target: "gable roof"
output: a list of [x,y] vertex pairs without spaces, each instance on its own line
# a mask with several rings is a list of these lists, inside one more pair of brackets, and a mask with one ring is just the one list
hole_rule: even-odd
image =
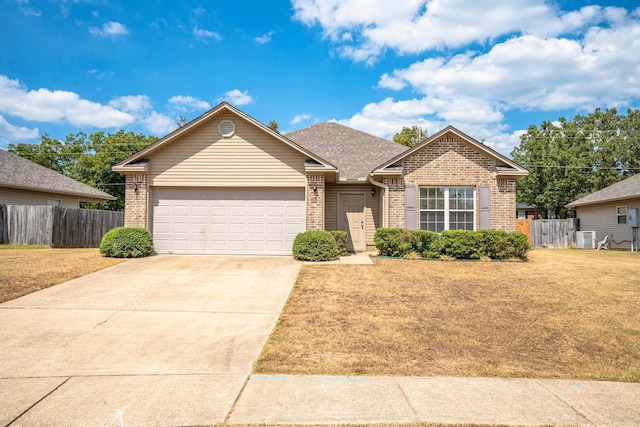
[[386,172],[392,172],[394,168],[394,164],[402,160],[417,151],[439,139],[447,133],[452,133],[462,139],[476,148],[480,151],[497,160],[496,171],[498,176],[525,176],[529,174],[526,169],[482,143],[467,135],[452,126],[447,127],[428,138],[424,141],[395,157],[383,163],[375,169],[373,173],[382,174]]
[[116,200],[116,197],[110,195],[52,170],[9,152],[0,149],[0,187],[4,187],[51,193],[70,195],[91,200]]
[[348,127],[334,122],[324,122],[296,131],[286,134],[286,137],[335,164],[340,169],[340,181],[365,180],[373,169],[382,162],[407,150],[405,146]]
[[228,111],[240,117],[289,146],[301,153],[309,157],[313,164],[314,170],[337,171],[336,167],[327,161],[303,147],[292,141],[246,114],[237,109],[227,102],[223,102],[190,122],[180,127],[169,134],[126,159],[113,166],[112,170],[118,172],[137,171],[146,170],[146,163],[143,158],[151,153],[174,141],[181,136],[187,134],[223,111]]
[[572,202],[566,205],[566,207],[574,207],[593,204],[620,200],[632,198],[640,198],[640,174],[636,174],[617,183],[611,185]]

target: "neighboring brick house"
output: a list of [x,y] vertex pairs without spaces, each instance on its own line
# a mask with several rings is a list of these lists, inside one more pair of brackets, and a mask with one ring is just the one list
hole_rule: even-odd
[[349,249],[359,251],[373,247],[374,229],[386,226],[429,229],[437,231],[453,228],[471,229],[490,228],[515,231],[515,179],[526,175],[527,171],[488,147],[452,127],[447,128],[412,149],[335,123],[322,123],[285,135],[280,135],[227,103],[223,103],[115,166],[113,170],[127,175],[125,225],[150,228],[158,252],[173,253],[237,254],[290,254],[292,241],[297,233],[311,229],[343,229],[349,232]]

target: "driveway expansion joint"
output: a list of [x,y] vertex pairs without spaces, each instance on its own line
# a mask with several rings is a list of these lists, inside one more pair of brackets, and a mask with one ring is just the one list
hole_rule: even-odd
[[391,377],[393,382],[395,383],[406,402],[408,407],[410,408],[412,412],[415,417],[415,421],[417,422],[421,421],[419,415],[417,411],[411,403],[405,391],[400,384],[397,378],[398,377]]
[[33,403],[33,404],[29,406],[23,411],[3,427],[9,427],[22,417],[37,405],[56,391],[70,380],[73,377],[66,377],[66,379],[57,386],[47,393],[41,398]]
[[578,416],[591,425],[598,425],[589,419],[589,418],[552,390],[544,385],[544,381],[539,380],[538,378],[533,381],[546,391],[548,392],[564,405],[574,412]]
[[251,374],[249,374],[246,378],[238,394],[232,404],[228,412],[225,417],[224,421],[224,425],[228,425],[229,424],[229,420],[235,409],[237,404],[239,401],[245,389],[251,378]]

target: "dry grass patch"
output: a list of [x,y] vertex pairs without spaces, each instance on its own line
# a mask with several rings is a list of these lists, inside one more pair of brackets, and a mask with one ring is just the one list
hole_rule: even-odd
[[124,261],[123,259],[107,258],[102,256],[97,248],[79,249],[62,249],[19,247],[7,245],[0,245],[0,303],[73,279]]
[[279,322],[255,366],[256,373],[347,375],[487,376],[543,378],[575,378],[640,382],[640,253],[567,250],[534,250],[527,263],[485,263],[375,260],[375,266],[341,265],[304,266]]

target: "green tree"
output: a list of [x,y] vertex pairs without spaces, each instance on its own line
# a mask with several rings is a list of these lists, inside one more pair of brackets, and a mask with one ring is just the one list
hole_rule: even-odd
[[268,127],[272,129],[274,131],[280,133],[278,129],[279,129],[279,125],[277,121],[273,120],[272,120],[268,123]]
[[640,146],[637,131],[640,126],[640,111],[628,110],[627,116],[619,115],[615,109],[597,110],[587,116],[577,115],[571,121],[561,117],[557,123],[543,122],[540,127],[534,125],[530,126],[526,134],[522,135],[520,144],[510,153],[514,160],[529,170],[529,176],[517,180],[517,201],[534,206],[545,214],[549,211],[560,217],[564,217],[570,213],[564,206],[570,202],[619,181],[632,174],[640,172]]
[[411,127],[403,127],[401,131],[397,133],[393,136],[393,141],[399,144],[404,145],[408,147],[412,147],[426,140],[428,136],[427,130],[425,128],[421,128],[415,125]]
[[157,140],[156,137],[142,135],[127,131],[121,130],[113,134],[98,132],[88,135],[82,132],[67,135],[64,141],[54,140],[45,135],[41,139],[40,144],[9,144],[9,151],[112,195],[118,198],[114,201],[106,201],[98,205],[85,205],[85,207],[112,210],[124,210],[125,176],[112,171],[111,167]]

